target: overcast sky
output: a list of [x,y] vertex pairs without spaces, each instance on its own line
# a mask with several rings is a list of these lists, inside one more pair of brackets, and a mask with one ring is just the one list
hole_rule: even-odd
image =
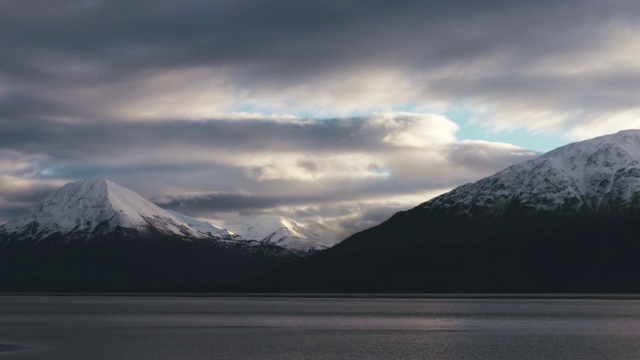
[[629,0],[504,0],[368,1],[148,0],[0,0],[0,224],[18,215],[64,183],[89,178],[106,178],[125,186],[166,207],[225,223],[256,214],[275,213],[303,221],[320,221],[346,234],[375,224],[399,210],[410,208],[458,185],[478,179],[566,143],[640,126],[640,2]]

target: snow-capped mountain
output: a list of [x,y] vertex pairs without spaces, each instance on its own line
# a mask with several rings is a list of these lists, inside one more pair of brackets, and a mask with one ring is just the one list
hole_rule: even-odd
[[218,236],[223,239],[234,240],[239,240],[241,236],[231,231],[213,223],[207,219],[191,217],[171,210],[166,210],[167,212],[183,222],[193,230],[201,234],[212,236]]
[[[205,239],[227,242],[231,241],[244,246],[257,246],[261,244],[270,244],[294,251],[308,251],[325,249],[334,243],[306,226],[288,218],[272,215],[264,215],[249,219],[239,224],[231,225],[226,229],[205,219],[191,217],[172,210],[166,210],[152,203],[133,191],[107,180],[87,180],[68,184],[48,196],[22,216],[0,226],[0,240],[15,239],[22,241],[37,241],[55,234],[62,236],[67,240],[77,239],[85,241],[108,234],[117,229],[130,230],[141,233],[150,232],[180,238],[184,240]],[[316,229],[321,227],[317,223]]]
[[216,286],[246,278],[298,257],[296,253],[274,244],[244,239],[240,242],[238,235],[205,220],[162,209],[133,191],[106,180],[89,180],[66,185],[46,198],[20,217],[0,226],[0,291],[210,291]]
[[618,133],[564,146],[532,160],[512,166],[494,175],[471,184],[464,185],[419,206],[415,211],[432,209],[436,211],[454,214],[466,214],[472,217],[491,218],[498,217],[510,208],[517,207],[526,212],[549,211],[570,214],[621,212],[640,205],[640,130],[626,130]]
[[136,192],[106,180],[87,180],[68,184],[48,196],[24,215],[0,227],[0,233],[9,234],[22,241],[39,240],[57,233],[70,238],[81,238],[85,240],[112,232],[117,228],[145,231],[152,229],[156,232],[169,236],[176,236],[186,239],[201,239],[205,238],[222,239],[233,239],[233,234],[220,227],[202,220],[189,217],[178,213],[165,210],[145,199]]
[[[312,251],[325,249],[331,246],[335,243],[318,232],[311,230],[309,225],[303,225],[291,219],[285,217],[274,215],[263,215],[248,219],[238,224],[227,225],[227,228],[246,239],[257,240],[264,243],[268,243],[283,247],[287,249],[301,251]],[[321,227],[318,223],[316,227]]]
[[494,175],[457,188],[407,211],[399,212],[380,225],[353,235],[330,249],[276,269],[244,284],[243,291],[359,292],[504,292],[640,292],[640,240],[640,130],[629,130],[564,146],[532,160],[511,166]]

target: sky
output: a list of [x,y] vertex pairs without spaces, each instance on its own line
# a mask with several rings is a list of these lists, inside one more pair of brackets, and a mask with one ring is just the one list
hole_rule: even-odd
[[228,224],[259,214],[279,214],[303,222],[319,222],[339,236],[364,229],[464,183],[471,182],[564,144],[640,126],[640,2],[623,0],[459,0],[381,1],[325,0],[321,1],[199,0],[0,0],[0,224],[17,216],[66,182],[103,177],[132,189],[164,207]]

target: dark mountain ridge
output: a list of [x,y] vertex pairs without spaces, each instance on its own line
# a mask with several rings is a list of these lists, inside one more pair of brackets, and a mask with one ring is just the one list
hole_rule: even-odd
[[240,291],[311,292],[560,292],[640,292],[640,263],[636,259],[640,253],[640,130],[631,130],[568,145],[526,162],[515,165],[475,183],[464,185],[407,211],[398,213],[382,224],[354,235],[332,248],[276,269],[232,288]]

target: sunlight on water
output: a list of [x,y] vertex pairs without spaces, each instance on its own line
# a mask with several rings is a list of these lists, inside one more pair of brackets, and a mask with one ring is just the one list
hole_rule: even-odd
[[77,297],[0,297],[0,350],[2,359],[120,359],[374,359],[587,359],[636,359],[640,351],[640,302],[605,300],[455,300],[433,299],[314,299],[202,298]]

